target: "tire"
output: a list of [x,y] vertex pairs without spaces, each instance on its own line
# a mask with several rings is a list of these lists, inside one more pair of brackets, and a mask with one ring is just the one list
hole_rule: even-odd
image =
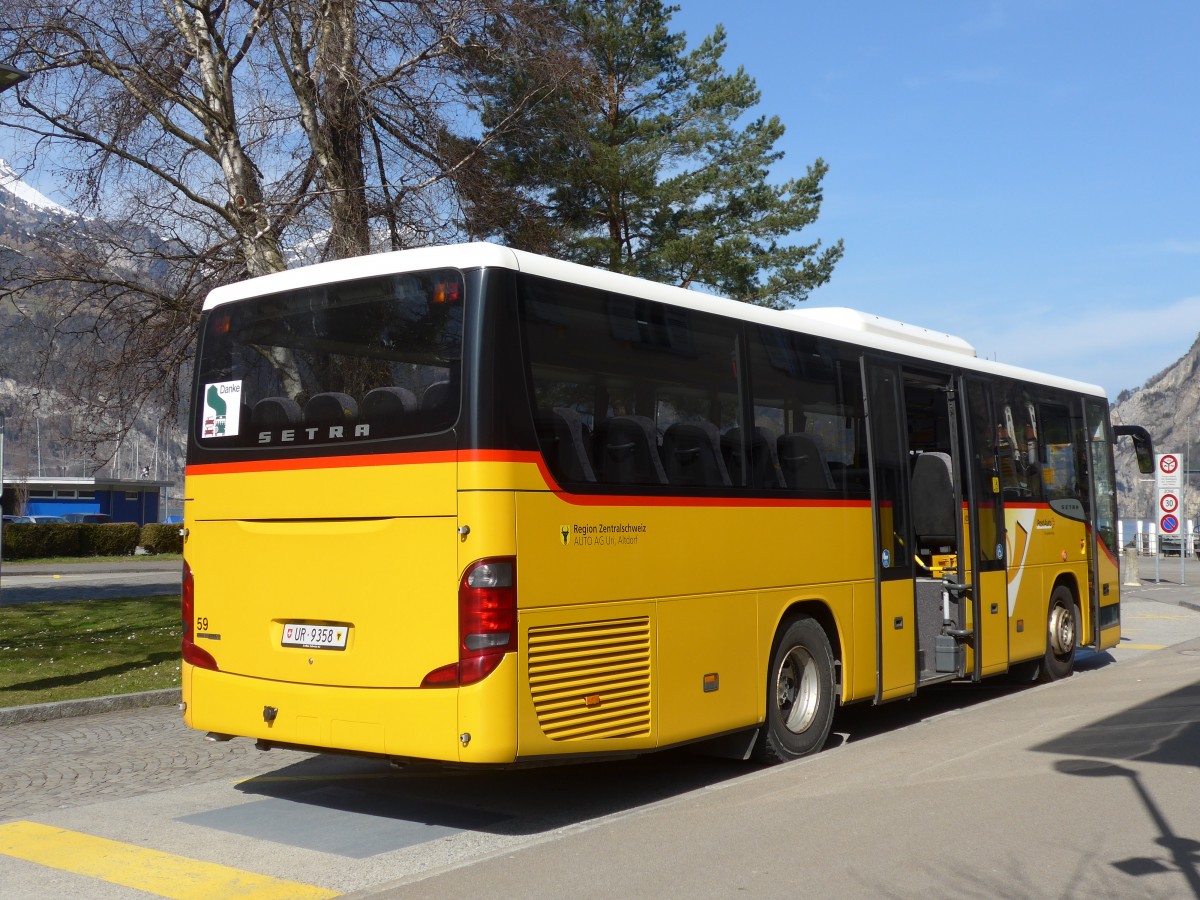
[[799,758],[819,751],[824,745],[831,729],[835,698],[834,665],[832,650],[824,629],[813,618],[802,616],[784,623],[774,643],[766,680],[766,718],[753,751],[753,758],[763,762],[782,762]]
[[1052,592],[1049,603],[1047,622],[1047,648],[1039,669],[1038,680],[1044,683],[1058,680],[1071,676],[1079,640],[1080,616],[1072,591],[1064,585],[1058,585]]

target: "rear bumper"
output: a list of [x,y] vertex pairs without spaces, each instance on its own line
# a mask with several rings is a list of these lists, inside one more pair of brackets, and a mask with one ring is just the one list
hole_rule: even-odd
[[[184,722],[192,729],[315,749],[459,763],[511,764],[516,758],[515,654],[509,654],[494,673],[478,684],[463,688],[413,689],[336,687],[282,682],[235,675],[183,665]],[[272,722],[264,711],[268,707],[275,710]]]

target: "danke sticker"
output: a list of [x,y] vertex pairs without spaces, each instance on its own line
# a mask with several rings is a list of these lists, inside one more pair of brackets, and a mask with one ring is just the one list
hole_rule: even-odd
[[201,426],[201,438],[215,438],[235,436],[239,433],[242,389],[242,380],[206,384],[203,391],[203,406]]

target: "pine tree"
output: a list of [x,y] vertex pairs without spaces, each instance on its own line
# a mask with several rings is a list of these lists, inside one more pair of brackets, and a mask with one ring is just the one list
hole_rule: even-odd
[[[843,251],[841,240],[822,251],[820,243],[794,244],[795,234],[818,218],[827,166],[818,158],[803,177],[771,185],[768,170],[784,156],[776,147],[785,130],[778,117],[762,116],[741,124],[761,98],[755,82],[742,68],[730,74],[720,64],[727,43],[721,26],[689,53],[684,34],[669,31],[673,8],[654,0],[572,0],[561,4],[563,57],[570,61],[554,94],[539,106],[531,123],[492,145],[476,167],[464,168],[458,177],[468,231],[478,237],[497,237],[514,246],[661,281],[711,290],[740,300],[776,307],[791,306],[829,278]],[[485,126],[501,118],[537,75],[541,60],[502,59],[484,79],[481,117]]]

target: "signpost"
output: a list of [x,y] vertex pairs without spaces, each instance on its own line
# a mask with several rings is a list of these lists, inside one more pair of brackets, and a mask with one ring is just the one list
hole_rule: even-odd
[[1186,549],[1183,542],[1187,539],[1186,529],[1181,529],[1180,508],[1180,495],[1183,485],[1183,477],[1185,469],[1177,453],[1162,453],[1156,455],[1155,476],[1158,501],[1158,538],[1156,550],[1156,583],[1159,579],[1159,564],[1163,536],[1177,536],[1179,544],[1180,558],[1180,584],[1186,584],[1185,569]]

